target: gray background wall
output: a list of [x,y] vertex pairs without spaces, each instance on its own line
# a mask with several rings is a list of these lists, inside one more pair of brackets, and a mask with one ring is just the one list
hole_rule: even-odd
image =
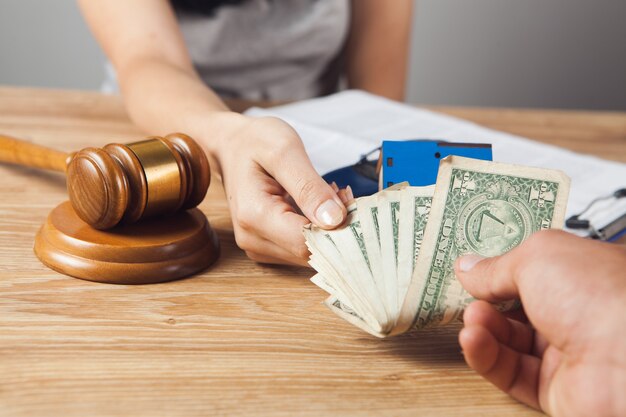
[[[626,110],[626,0],[418,0],[414,21],[408,101],[419,103],[457,105],[527,107],[546,107]],[[103,55],[82,20],[74,0],[0,0],[0,84],[87,89],[98,89],[103,76]]]
[[0,0],[0,84],[6,84],[49,87],[87,89],[98,89],[103,76],[103,68],[104,56],[85,24],[74,0]]

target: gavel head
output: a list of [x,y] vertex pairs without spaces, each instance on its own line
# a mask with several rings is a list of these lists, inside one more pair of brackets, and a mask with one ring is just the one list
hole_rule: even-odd
[[210,182],[210,173],[208,160],[202,149],[188,136],[178,132],[164,137],[151,137],[145,140],[124,145],[120,144],[109,144],[102,148],[86,148],[74,154],[67,165],[67,183],[71,204],[80,218],[96,229],[108,229],[121,222],[132,223],[142,218],[156,215],[173,213],[178,210],[195,207],[204,199]]

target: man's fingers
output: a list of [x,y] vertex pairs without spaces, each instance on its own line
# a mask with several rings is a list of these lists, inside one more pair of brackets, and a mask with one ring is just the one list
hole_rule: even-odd
[[534,345],[532,350],[532,354],[538,357],[543,357],[545,353],[546,350],[550,345],[548,341],[544,336],[537,332],[536,331],[535,336]]
[[562,367],[562,362],[564,359],[563,353],[557,349],[554,345],[549,345],[543,352],[542,364],[539,377],[538,376],[539,396],[539,403],[541,404],[541,408],[548,414],[552,415],[555,410],[558,406],[554,404],[555,396],[553,395],[554,391],[549,388],[558,369]]
[[483,258],[477,255],[468,255],[460,257],[455,263],[455,274],[465,289],[476,298],[493,302],[501,301],[519,298],[519,293],[515,279],[517,271],[517,264],[516,249],[504,255],[491,258]]
[[539,408],[538,395],[538,378],[541,365],[541,361],[536,357],[520,353],[498,342],[497,338],[487,329],[479,325],[466,325],[459,334],[459,340],[466,360],[469,366],[497,387],[510,395],[514,398],[535,408]]
[[464,313],[463,318],[464,323],[468,326],[478,325],[484,327],[496,338],[498,342],[507,346],[521,353],[529,354],[533,351],[534,335],[534,331],[528,326],[517,321],[506,318],[503,314],[499,312],[491,305],[484,301],[475,301],[468,306]]
[[[530,323],[552,344],[563,350],[573,341],[579,344],[590,343],[596,335],[602,337],[602,327],[595,326],[593,320],[587,320],[592,314],[602,318],[602,310],[609,307],[599,307],[602,303],[611,301],[612,297],[603,297],[599,295],[621,290],[612,283],[620,280],[591,280],[588,276],[605,275],[614,278],[624,271],[615,261],[616,253],[612,253],[614,246],[583,239],[562,231],[548,230],[535,233],[518,246],[503,255],[484,259],[472,255],[460,257],[455,263],[455,273],[464,288],[474,297],[491,302],[513,299],[520,299]],[[572,338],[571,334],[587,334],[587,339]]]
[[507,318],[524,324],[528,324],[529,322],[528,318],[523,307],[520,307],[515,309],[502,312],[503,315]]

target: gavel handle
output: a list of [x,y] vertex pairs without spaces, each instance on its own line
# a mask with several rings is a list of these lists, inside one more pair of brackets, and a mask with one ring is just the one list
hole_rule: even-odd
[[66,172],[67,161],[70,155],[66,153],[41,146],[33,144],[29,142],[0,134],[0,162],[11,163],[31,167],[63,172]]

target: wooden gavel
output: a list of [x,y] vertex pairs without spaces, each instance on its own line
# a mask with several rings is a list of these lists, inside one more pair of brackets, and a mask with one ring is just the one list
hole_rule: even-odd
[[181,209],[187,209],[197,206],[205,197],[210,181],[209,163],[202,148],[188,136],[181,133],[174,133],[163,137],[154,136],[141,141],[127,144],[109,144],[101,148],[91,147],[69,154],[40,146],[21,140],[0,135],[0,162],[6,162],[44,169],[66,172],[68,193],[75,212],[84,221],[96,229],[110,229],[121,222],[131,223],[150,216],[173,213]]

